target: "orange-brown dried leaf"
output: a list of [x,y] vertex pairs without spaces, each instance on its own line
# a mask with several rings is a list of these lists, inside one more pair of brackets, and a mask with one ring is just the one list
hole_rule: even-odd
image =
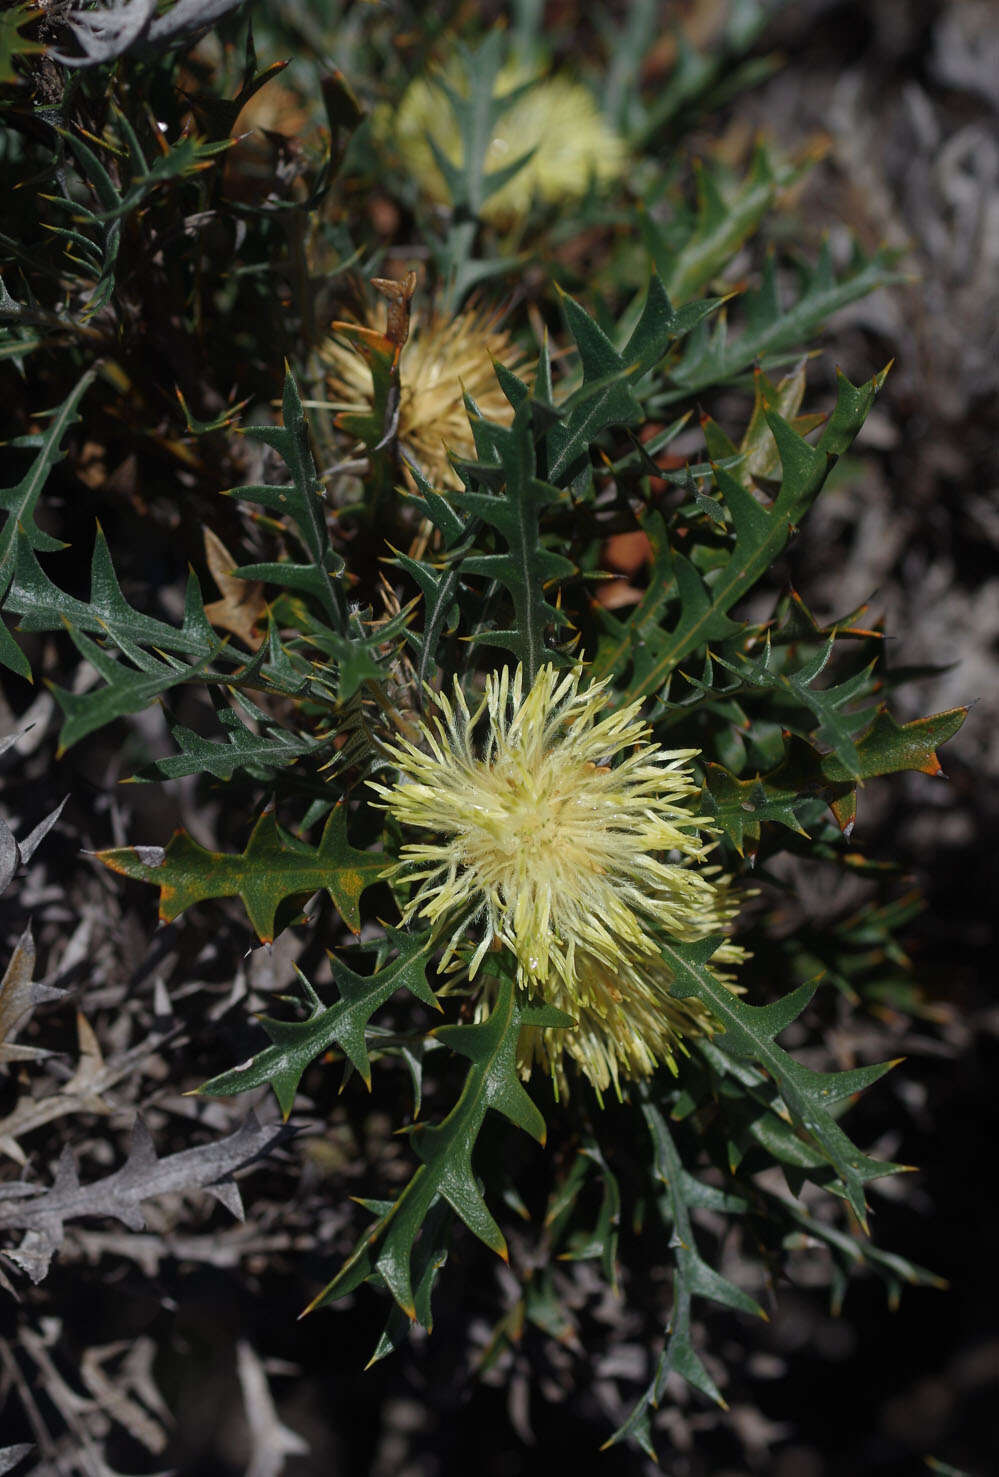
[[251,650],[257,650],[263,641],[263,635],[258,626],[266,611],[263,581],[242,579],[234,574],[237,562],[214,532],[204,525],[203,532],[206,564],[221,594],[221,598],[205,606],[205,615],[211,624],[236,636]]

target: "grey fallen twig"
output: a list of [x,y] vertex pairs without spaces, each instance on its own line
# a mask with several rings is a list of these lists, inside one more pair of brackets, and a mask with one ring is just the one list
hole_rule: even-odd
[[280,1421],[264,1367],[256,1352],[247,1341],[241,1339],[237,1345],[237,1369],[251,1440],[252,1457],[244,1477],[281,1477],[288,1456],[309,1454],[309,1444],[298,1434]]
[[72,32],[85,55],[75,56],[52,50],[50,54],[63,65],[83,67],[95,65],[115,59],[137,45],[164,46],[212,25],[224,15],[241,5],[245,0],[177,0],[169,11],[157,17],[157,0],[124,0],[94,11],[73,10],[60,18]]
[[119,1169],[97,1181],[81,1186],[71,1149],[66,1145],[58,1162],[52,1186],[44,1190],[17,1181],[0,1186],[0,1229],[23,1229],[26,1233],[18,1248],[4,1250],[3,1255],[37,1283],[46,1275],[53,1255],[62,1244],[65,1222],[83,1217],[112,1217],[137,1232],[146,1226],[140,1203],[156,1196],[198,1188],[216,1197],[240,1220],[244,1217],[239,1190],[231,1176],[235,1170],[264,1154],[288,1131],[280,1124],[260,1125],[253,1111],[234,1133],[216,1141],[159,1158],[147,1126],[140,1117],[135,1122],[127,1159]]
[[23,1443],[0,1448],[0,1474],[11,1472],[34,1448],[32,1443]]

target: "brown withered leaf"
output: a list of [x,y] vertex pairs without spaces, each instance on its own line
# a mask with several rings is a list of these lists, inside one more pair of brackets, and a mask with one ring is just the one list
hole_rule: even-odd
[[641,528],[628,532],[624,532],[613,535],[605,541],[601,551],[601,566],[621,574],[630,576],[635,574],[652,559],[652,551],[648,536]]
[[0,1066],[15,1061],[36,1060],[50,1055],[45,1049],[18,1045],[14,1043],[15,1034],[27,1021],[36,1006],[46,1001],[60,998],[66,992],[33,981],[35,951],[30,927],[25,929],[14,950],[0,985]]
[[109,1088],[143,1070],[177,1028],[171,1023],[162,1031],[154,1030],[147,1033],[134,1045],[105,1061],[93,1030],[82,1014],[77,1012],[79,1061],[72,1077],[54,1092],[38,1097],[23,1092],[13,1109],[0,1119],[0,1155],[6,1155],[22,1166],[28,1161],[17,1140],[54,1120],[82,1112],[104,1114],[111,1110],[101,1095]]
[[632,585],[625,579],[614,579],[598,586],[594,597],[597,604],[608,611],[639,603],[645,592],[641,589]]
[[205,606],[205,615],[211,624],[236,636],[250,649],[257,650],[263,641],[263,634],[256,626],[266,610],[263,582],[238,578],[232,574],[238,563],[213,531],[205,526],[203,531],[206,562],[222,598]]
[[372,278],[371,283],[388,301],[388,318],[385,336],[395,345],[400,348],[404,346],[409,336],[412,299],[417,285],[417,272],[410,270],[404,280]]
[[631,577],[637,574],[651,559],[652,551],[647,534],[642,529],[613,535],[603,543],[601,551],[601,567],[622,577],[610,579],[598,585],[594,596],[596,603],[605,609],[611,610],[638,603],[645,591],[631,583]]

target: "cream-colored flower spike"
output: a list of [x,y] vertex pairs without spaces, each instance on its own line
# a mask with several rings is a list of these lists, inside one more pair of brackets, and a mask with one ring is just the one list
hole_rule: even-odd
[[[414,885],[405,913],[439,928],[446,940],[442,968],[465,969],[473,981],[488,949],[502,946],[515,955],[520,986],[574,1016],[576,1029],[534,1031],[523,1064],[537,1059],[562,1083],[561,1052],[574,1056],[599,1092],[626,1076],[643,1076],[668,1060],[684,1032],[711,1028],[701,1007],[672,998],[655,933],[686,942],[725,929],[734,911],[713,867],[701,867],[710,848],[709,825],[688,806],[697,789],[687,764],[695,750],[666,750],[651,744],[637,704],[608,712],[606,681],[581,687],[583,668],[561,673],[545,665],[526,694],[521,667],[488,678],[483,703],[471,714],[456,681],[453,699],[432,695],[439,712],[420,724],[420,744],[402,740],[385,746],[400,775],[396,785],[372,784],[398,822],[427,834],[429,839],[407,843],[390,875]],[[726,945],[722,962],[736,962],[742,951]]]
[[[483,203],[482,217],[501,225],[513,224],[527,215],[534,200],[554,205],[583,197],[593,180],[602,185],[621,177],[628,165],[627,147],[602,115],[588,88],[562,74],[539,79],[510,63],[499,72],[494,93],[499,98],[524,88],[498,118],[484,158],[487,175],[530,153],[525,165]],[[381,126],[404,158],[407,167],[430,197],[447,202],[448,192],[430,141],[452,164],[461,164],[461,145],[450,106],[436,78],[419,77],[410,84],[391,123],[383,119]],[[443,81],[467,96],[470,82],[461,63],[453,58],[443,70]]]
[[[475,457],[474,441],[464,399],[467,393],[485,418],[507,426],[514,411],[500,387],[493,366],[495,360],[517,373],[524,365],[525,354],[499,325],[498,315],[475,305],[453,315],[414,311],[409,334],[400,357],[399,443],[437,488],[457,489],[463,486],[449,459],[449,452],[465,460]],[[337,410],[370,412],[374,395],[371,369],[348,339],[333,334],[321,350],[329,371],[328,387]],[[368,326],[384,331],[386,315],[383,304],[375,308]]]

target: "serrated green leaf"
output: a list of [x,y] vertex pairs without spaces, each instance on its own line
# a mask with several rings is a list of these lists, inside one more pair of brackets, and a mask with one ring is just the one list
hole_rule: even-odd
[[[801,815],[815,796],[829,804],[842,828],[855,814],[855,785],[860,781],[903,770],[914,770],[934,776],[943,774],[935,749],[959,730],[968,710],[961,708],[899,725],[885,708],[881,708],[868,728],[857,733],[853,725],[847,723],[846,734],[855,758],[848,768],[838,753],[824,754],[792,734],[780,764],[773,770],[741,780],[719,764],[705,764],[705,785],[701,795],[704,812],[720,823],[739,855],[757,850],[762,823],[775,821],[800,835],[807,834]],[[838,705],[841,689],[828,689],[831,711]],[[815,732],[827,739],[833,731],[829,720]],[[811,707],[821,709],[824,694],[812,693]],[[863,711],[854,717],[864,719]]]
[[760,827],[765,822],[776,822],[801,835],[806,835],[800,812],[817,795],[832,803],[850,790],[850,783],[835,783],[826,779],[823,757],[802,740],[792,737],[787,745],[784,759],[775,769],[745,780],[738,779],[722,766],[712,763],[705,764],[705,785],[702,795],[703,812],[718,821],[739,854],[756,851],[760,838]]
[[676,592],[676,581],[670,554],[669,537],[664,518],[658,509],[639,514],[639,525],[649,542],[651,558],[647,585],[639,602],[626,620],[621,620],[602,610],[597,612],[602,633],[592,665],[593,680],[609,675],[623,658],[622,654],[630,649],[641,650],[649,639],[655,641],[667,602]]
[[[342,559],[332,549],[326,515],[323,484],[318,475],[312,455],[307,422],[295,379],[289,369],[286,373],[282,401],[283,425],[279,427],[252,426],[247,428],[245,434],[270,446],[281,456],[292,475],[292,482],[283,486],[251,485],[230,489],[226,495],[256,502],[287,516],[316,573],[309,588],[334,629],[342,634],[346,625],[346,610],[339,582],[345,567]],[[273,577],[279,583],[288,567],[277,565]]]
[[788,188],[812,166],[812,158],[797,164],[775,160],[761,143],[756,146],[746,178],[736,183],[730,182],[716,164],[701,163],[696,166],[697,206],[689,227],[680,241],[672,240],[646,212],[641,217],[642,234],[671,299],[681,304],[705,289],[730,261],[763,219],[779,190]]
[[[621,1194],[618,1180],[595,1139],[588,1135],[578,1155],[581,1161],[596,1168],[601,1183],[601,1201],[596,1220],[592,1228],[584,1232],[576,1231],[559,1254],[559,1259],[568,1261],[599,1260],[604,1277],[614,1292],[618,1291],[617,1261],[621,1204]],[[569,1202],[566,1198],[566,1187],[563,1186],[562,1198],[554,1208],[550,1205],[546,1220],[554,1227]],[[572,1190],[572,1202],[581,1187],[581,1181]]]
[[726,1307],[765,1318],[765,1312],[753,1298],[711,1268],[699,1254],[690,1211],[705,1204],[704,1194],[711,1189],[698,1183],[684,1167],[662,1112],[643,1088],[642,1111],[652,1140],[654,1153],[653,1176],[664,1187],[657,1204],[664,1223],[674,1231],[671,1242],[674,1253],[673,1305],[664,1348],[653,1380],[626,1421],[604,1445],[610,1446],[625,1440],[634,1440],[654,1459],[648,1411],[660,1403],[670,1374],[678,1374],[696,1389],[726,1409],[724,1400],[694,1347],[691,1329],[691,1307],[694,1296],[705,1298]]
[[583,378],[580,390],[569,402],[568,413],[547,433],[548,479],[560,487],[567,484],[599,435],[608,427],[634,425],[645,415],[632,385],[665,356],[671,344],[694,329],[700,321],[716,309],[720,300],[706,300],[676,312],[657,276],[653,274],[639,320],[624,350],[619,352],[593,318],[572,297],[562,293],[561,305],[580,357]]
[[[680,660],[712,641],[720,641],[740,628],[726,614],[768,570],[785,547],[793,529],[814,501],[837,457],[848,448],[860,428],[886,375],[884,371],[858,389],[839,374],[836,406],[816,447],[811,446],[774,412],[767,412],[768,424],[776,442],[782,464],[781,488],[769,509],[758,503],[735,479],[719,469],[717,479],[735,528],[735,538],[727,557],[708,582],[687,558],[667,545],[660,556],[671,563],[680,605],[672,629],[652,623],[648,606],[643,601],[629,621],[617,623],[617,640],[602,642],[594,665],[594,678],[605,676],[631,661],[633,673],[620,698],[623,703],[660,691]],[[661,602],[673,586],[667,579],[653,582]]]
[[419,494],[412,497],[413,503],[420,508],[441,535],[445,549],[449,550],[466,534],[466,524],[450,503],[449,499],[435,490],[417,466],[411,463],[410,469]]
[[[97,277],[86,304],[83,317],[87,319],[110,303],[116,286],[115,271],[121,242],[122,224],[120,216],[104,219],[77,199],[54,196],[51,203],[71,213],[77,224],[91,228],[98,240],[92,241],[81,231],[79,242]],[[113,212],[121,201],[121,196],[104,165],[87,143],[70,130],[57,128],[76,158],[80,173],[91,189],[103,211]]]
[[813,268],[801,266],[798,294],[785,310],[778,297],[776,262],[772,256],[767,259],[760,289],[744,294],[739,301],[744,325],[741,334],[729,339],[725,314],[720,315],[711,334],[706,328],[694,333],[670,369],[670,388],[656,398],[656,407],[663,407],[728,382],[759,362],[766,368],[790,352],[807,344],[821,325],[838,309],[900,278],[893,269],[898,253],[881,249],[868,259],[858,251],[839,279],[834,273],[827,243]]
[[169,780],[203,772],[221,780],[230,780],[238,770],[263,771],[269,774],[292,764],[303,755],[317,752],[331,742],[290,733],[271,724],[256,734],[244,727],[230,710],[223,710],[218,714],[228,732],[223,742],[209,740],[179,724],[171,726],[171,736],[179,750],[178,754],[155,761],[147,772]]
[[[496,90],[496,81],[503,62],[504,38],[500,32],[492,31],[476,48],[458,47],[466,89],[460,92],[441,75],[435,79],[436,85],[447,99],[461,144],[458,164],[453,163],[432,138],[428,139],[437,164],[447,185],[452,205],[472,216],[479,216],[486,200],[504,181],[490,181],[485,171],[485,161],[499,119],[527,89],[523,85],[498,97]],[[526,161],[526,157],[512,161],[507,177],[511,177]]]
[[[676,54],[668,76],[649,100],[644,89],[634,88],[630,72],[625,101],[629,136],[648,149],[655,135],[672,123],[677,130],[685,114],[693,117],[713,110],[744,89],[758,84],[780,64],[777,58],[766,56],[745,56],[774,14],[764,0],[741,0],[725,10],[720,27],[704,50],[698,49],[678,22],[670,24]],[[658,40],[662,30],[662,12],[654,7],[647,41],[637,53],[644,59],[653,40]],[[642,10],[642,5],[630,5],[626,14]],[[635,32],[642,36],[640,19]]]
[[21,29],[44,13],[39,5],[31,3],[18,3],[0,14],[0,86],[16,85],[27,80],[13,67],[13,61],[16,56],[40,55],[45,53],[47,47],[39,42],[19,35]]
[[29,632],[71,629],[109,638],[121,650],[142,645],[203,661],[213,659],[226,643],[208,622],[195,578],[189,575],[182,626],[176,627],[142,613],[129,604],[121,591],[102,529],[98,523],[91,566],[90,602],[79,601],[63,592],[48,578],[28,544],[18,547],[11,589],[6,608],[21,617],[20,628]]
[[[742,659],[731,661],[717,656],[720,665],[738,676],[743,683],[772,694],[771,706],[774,716],[788,729],[832,749],[838,765],[849,779],[859,780],[861,767],[854,736],[864,723],[871,703],[873,663],[836,684],[821,688],[814,685],[829,661],[836,639],[832,634],[823,647],[805,659],[799,667],[790,667],[767,638],[758,657],[752,661]],[[794,709],[805,709],[818,721],[813,733],[810,726],[803,732]]]
[[90,218],[103,225],[109,225],[136,211],[153,191],[168,181],[199,173],[209,166],[214,159],[235,145],[236,140],[230,138],[208,141],[186,134],[167,147],[165,152],[149,166],[139,148],[137,137],[127,117],[122,113],[116,120],[129,145],[135,171],[129,179],[125,196]]
[[325,1009],[309,989],[314,1008],[305,1021],[287,1022],[263,1018],[259,1021],[273,1043],[239,1066],[208,1080],[197,1089],[200,1095],[230,1096],[266,1084],[271,1084],[285,1118],[289,1116],[302,1076],[310,1064],[336,1043],[370,1088],[370,1063],[364,1034],[372,1016],[401,987],[435,1009],[440,1008],[426,980],[426,968],[435,945],[432,932],[410,935],[387,927],[387,935],[398,956],[371,976],[359,976],[334,955],[330,959],[340,999]]
[[442,1197],[476,1236],[505,1259],[506,1242],[485,1204],[474,1175],[472,1159],[476,1139],[490,1107],[543,1143],[545,1122],[524,1089],[517,1072],[517,1046],[522,1020],[513,980],[508,974],[498,985],[498,992],[489,1017],[476,1025],[442,1027],[434,1034],[471,1061],[459,1102],[439,1125],[420,1127],[410,1138],[422,1162],[391,1207],[364,1236],[338,1274],[310,1304],[310,1310],[335,1300],[377,1274],[384,1280],[400,1308],[411,1318],[417,1316],[411,1275],[414,1241],[433,1205]]
[[[448,1248],[453,1221],[447,1202],[442,1199],[431,1207],[422,1225],[419,1238],[414,1249],[412,1264],[415,1320],[428,1332],[432,1331],[431,1296],[436,1279],[447,1260]],[[366,1369],[397,1349],[412,1331],[412,1323],[397,1303],[393,1303],[383,1331]]]
[[220,674],[209,671],[207,662],[191,665],[171,656],[161,659],[122,642],[125,654],[138,665],[130,667],[83,633],[70,629],[71,639],[83,658],[90,663],[104,680],[104,686],[79,694],[49,682],[50,689],[64,716],[59,741],[60,755],[88,734],[123,716],[145,711],[165,693],[176,686],[199,680],[207,682],[220,679]]
[[348,841],[346,808],[341,801],[331,813],[318,846],[314,848],[281,830],[271,810],[258,819],[243,854],[212,853],[198,844],[185,831],[176,832],[161,858],[151,863],[143,859],[144,848],[122,848],[96,853],[97,859],[116,872],[160,887],[160,920],[171,921],[191,905],[210,898],[239,896],[258,935],[266,943],[273,938],[277,909],[286,898],[326,891],[353,933],[360,930],[359,901],[364,890],[377,881],[388,860],[383,853],[357,850]]
[[452,566],[438,571],[424,561],[416,560],[398,552],[396,559],[399,565],[409,573],[421,589],[424,599],[424,611],[423,630],[418,639],[419,659],[417,678],[420,691],[429,682],[438,643],[458,592],[459,582],[458,570]]
[[[274,620],[269,621],[268,643],[252,653],[244,651],[210,625],[196,576],[189,573],[182,624],[178,628],[131,607],[121,591],[102,530],[98,526],[91,568],[91,599],[87,603],[62,592],[45,573],[28,541],[17,541],[11,585],[4,608],[20,616],[19,629],[34,631],[69,629],[75,644],[105,679],[106,686],[79,693],[53,689],[67,719],[60,736],[63,750],[88,733],[122,715],[142,710],[159,696],[180,684],[218,682],[232,689],[256,688],[286,697],[299,697],[308,691],[323,701],[347,700],[365,679],[382,679],[387,653],[408,619],[409,610],[369,630],[357,614],[350,617],[342,637],[321,620],[302,613],[303,639],[337,663],[337,682],[328,681],[320,664],[291,652],[294,639],[282,645]],[[206,772],[222,773],[237,756],[188,734],[185,752],[204,758]],[[276,761],[301,742],[306,753],[313,742],[272,735],[271,761]],[[259,740],[248,730],[231,738],[230,745],[248,756]],[[321,603],[327,580],[312,566],[304,566],[310,584]],[[179,760],[163,774],[197,772]],[[102,638],[102,644],[93,643],[84,632]],[[128,659],[122,663],[105,643]]]
[[850,775],[838,755],[829,755],[823,760],[822,771],[826,778],[834,783],[853,778],[863,779],[900,771],[913,770],[936,777],[944,774],[935,749],[954,735],[965,721],[968,710],[965,706],[898,725],[886,708],[882,707],[865,733],[856,740],[857,769],[855,775]]
[[[866,1209],[863,1186],[869,1180],[898,1172],[902,1166],[873,1160],[856,1149],[829,1111],[842,1095],[836,1074],[820,1073],[797,1062],[776,1044],[774,1037],[794,1019],[814,992],[815,985],[805,985],[772,1005],[752,1007],[734,995],[704,967],[720,941],[716,939],[693,945],[662,944],[662,956],[674,976],[670,991],[679,998],[696,998],[707,1008],[723,1030],[712,1043],[723,1052],[751,1062],[764,1070],[777,1086],[795,1124],[810,1142],[817,1145],[838,1174],[844,1194],[860,1223],[866,1227]],[[887,1067],[863,1069],[880,1075]]]
[[[942,1290],[948,1287],[946,1281],[930,1271],[895,1253],[888,1252],[866,1239],[850,1235],[820,1217],[812,1216],[802,1205],[768,1193],[767,1198],[771,1207],[812,1241],[822,1241],[828,1246],[841,1270],[843,1286],[851,1273],[867,1268],[877,1274],[886,1285],[890,1306],[895,1307],[902,1285],[923,1286]],[[841,1310],[838,1299],[834,1299],[833,1313],[838,1314]]]
[[384,622],[364,622],[358,613],[349,614],[344,634],[333,630],[322,620],[313,618],[308,612],[301,612],[297,621],[302,636],[294,641],[295,648],[317,650],[336,666],[336,698],[341,704],[349,701],[366,682],[383,683],[414,608],[412,603]]
[[[0,596],[4,609],[12,609],[8,594],[15,572],[18,555],[21,550],[55,551],[66,547],[61,541],[44,532],[35,521],[35,511],[47,478],[54,465],[63,457],[61,442],[67,430],[77,421],[79,403],[98,374],[95,368],[82,374],[74,388],[54,413],[44,434],[35,441],[36,453],[30,466],[18,483],[0,490],[0,509],[7,514],[0,536]],[[0,621],[0,661],[21,676],[31,678],[30,665]]]
[[524,665],[526,678],[531,681],[544,661],[559,660],[547,642],[547,633],[566,624],[566,617],[545,599],[545,585],[573,573],[574,566],[564,556],[541,547],[539,521],[541,510],[560,500],[557,490],[536,477],[534,443],[529,404],[525,402],[516,412],[510,429],[490,423],[487,430],[502,450],[504,477],[503,490],[498,494],[465,491],[452,493],[452,503],[500,532],[509,547],[506,554],[466,555],[461,563],[462,574],[479,574],[501,581],[510,593],[515,621],[510,629],[477,632],[474,638],[480,643],[504,646]]

